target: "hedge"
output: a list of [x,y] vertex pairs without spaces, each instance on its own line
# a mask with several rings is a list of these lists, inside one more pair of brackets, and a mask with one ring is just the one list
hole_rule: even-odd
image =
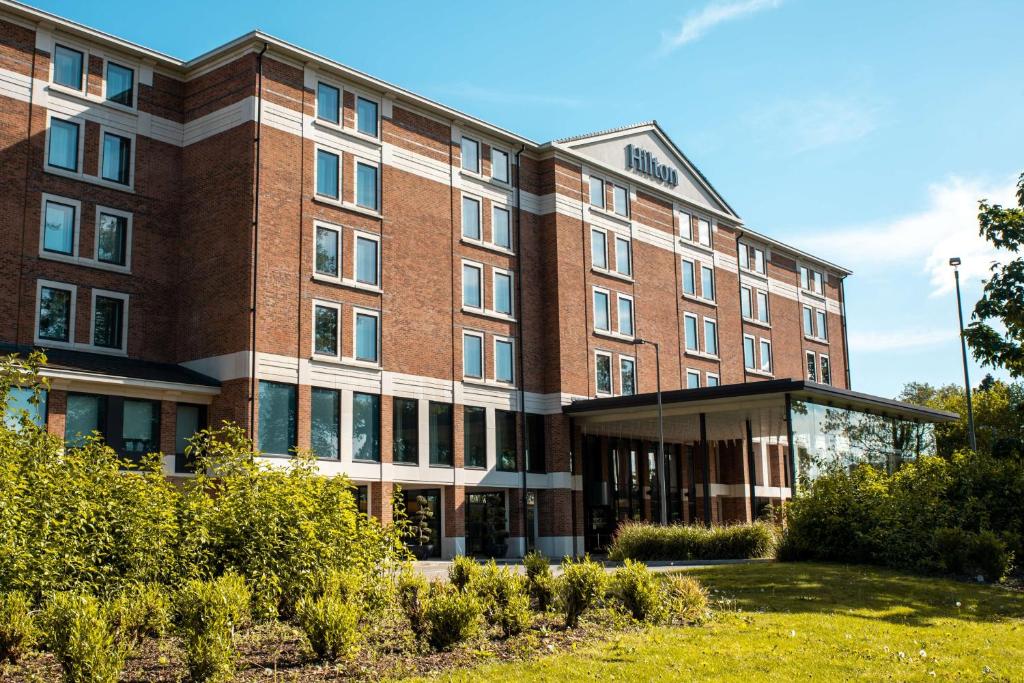
[[774,527],[764,522],[750,524],[718,525],[709,527],[697,525],[675,525],[663,526],[646,523],[626,522],[619,527],[609,551],[609,558],[615,560],[673,561],[764,558],[772,556],[776,547],[777,535]]

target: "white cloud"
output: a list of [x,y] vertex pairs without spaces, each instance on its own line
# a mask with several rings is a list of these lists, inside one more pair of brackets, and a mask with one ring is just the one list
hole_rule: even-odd
[[748,116],[750,123],[758,130],[769,134],[783,145],[792,153],[799,153],[833,145],[851,142],[865,137],[878,128],[881,107],[863,97],[824,95],[785,100],[754,109]]
[[578,108],[585,104],[584,100],[570,96],[515,92],[506,89],[485,87],[463,82],[441,86],[437,89],[448,95],[467,99],[495,104],[519,104],[551,106],[570,108]]
[[684,20],[676,33],[663,35],[663,52],[669,52],[691,42],[696,41],[717,25],[744,17],[763,10],[777,8],[782,4],[782,0],[737,0],[733,2],[713,2],[697,12],[693,13]]
[[860,331],[850,330],[848,334],[851,352],[866,353],[874,353],[925,348],[948,342],[958,337],[957,330],[931,329],[905,329],[886,331]]

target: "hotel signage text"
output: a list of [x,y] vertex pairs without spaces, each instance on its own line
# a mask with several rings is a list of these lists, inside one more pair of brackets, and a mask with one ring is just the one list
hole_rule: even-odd
[[651,152],[630,144],[625,147],[627,168],[635,170],[656,180],[674,187],[678,184],[678,175],[676,169],[660,162]]

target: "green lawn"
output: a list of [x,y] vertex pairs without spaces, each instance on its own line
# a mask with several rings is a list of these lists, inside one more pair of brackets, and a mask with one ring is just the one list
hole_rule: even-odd
[[490,665],[440,677],[444,680],[564,680],[677,681],[700,680],[733,681],[782,680],[1024,680],[1024,593],[997,588],[910,576],[890,571],[859,566],[780,564],[732,565],[691,571],[711,590],[717,615],[706,626],[687,628],[660,627],[568,652],[558,653],[523,664]]

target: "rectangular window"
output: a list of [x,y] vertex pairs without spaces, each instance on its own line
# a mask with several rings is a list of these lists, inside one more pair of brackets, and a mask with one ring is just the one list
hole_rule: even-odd
[[495,409],[495,446],[497,462],[497,470],[502,471],[517,471],[516,418],[515,412]]
[[767,292],[759,291],[757,293],[757,312],[758,320],[763,323],[769,323],[769,315],[768,296]]
[[85,439],[95,431],[103,432],[106,427],[107,397],[95,395],[68,393],[67,398],[65,428],[65,441],[69,447],[76,447],[84,445]]
[[195,461],[191,453],[186,454],[186,450],[190,445],[190,441],[204,426],[206,419],[206,410],[205,406],[192,405],[181,403],[176,404],[175,429],[175,471],[181,473],[194,472]]
[[464,406],[464,459],[466,467],[481,468],[486,468],[486,409],[478,406]]
[[366,135],[377,138],[378,134],[378,106],[376,102],[359,96],[356,103],[357,125],[357,130]]
[[803,306],[803,331],[805,336],[812,337],[814,336],[813,321],[813,313],[811,307]]
[[27,413],[29,420],[38,427],[46,427],[48,391],[41,389],[37,392],[32,389],[24,387],[12,387],[8,390],[6,408],[2,415],[2,423],[8,429],[14,431],[20,431],[22,415]]
[[711,226],[710,221],[702,218],[698,218],[698,242],[702,245],[711,247]]
[[746,245],[740,244],[738,248],[738,264],[741,269],[749,269],[749,252],[750,248]]
[[124,399],[122,403],[122,415],[121,446],[120,450],[122,454],[136,461],[147,453],[158,452],[160,448],[159,439],[160,403],[155,401],[143,400]]
[[50,286],[40,286],[39,293],[38,328],[37,335],[40,340],[68,343],[73,341],[72,336],[74,297],[74,290]]
[[605,208],[605,198],[604,181],[599,178],[591,176],[589,180],[590,204],[593,206],[601,209]]
[[453,460],[453,418],[452,405],[445,403],[429,402],[429,459],[430,465],[452,466]]
[[811,351],[807,351],[805,354],[806,377],[808,381],[817,382],[817,366],[815,353]]
[[106,97],[107,101],[129,107],[134,107],[134,70],[112,62],[107,62],[106,69]]
[[507,340],[495,339],[495,380],[499,382],[510,383],[514,382],[513,342]]
[[337,88],[322,82],[318,84],[317,92],[316,111],[317,118],[335,124],[340,124],[340,90]]
[[711,387],[716,387],[720,385],[720,380],[718,376],[707,372],[706,377],[706,386]]
[[461,164],[462,169],[476,173],[480,173],[479,143],[472,139],[463,137],[461,141]]
[[340,261],[339,255],[340,245],[340,230],[319,225],[316,228],[316,245],[315,268],[317,273],[335,278],[340,277],[339,265]]
[[296,446],[297,389],[295,385],[260,380],[259,385],[259,413],[258,434],[259,450],[265,454],[290,455]]
[[339,329],[340,307],[333,305],[324,305],[316,304],[314,308],[314,354],[335,357],[339,356]]
[[751,370],[756,369],[755,356],[755,342],[754,337],[744,336],[743,340],[744,358],[744,367]]
[[131,140],[127,137],[105,132],[103,138],[101,173],[103,179],[123,185],[130,185],[131,159]]
[[695,279],[695,266],[692,261],[684,260],[682,262],[682,280],[683,292],[688,295],[696,296]]
[[378,348],[379,331],[378,326],[379,318],[375,314],[355,312],[355,356],[356,360],[375,363],[379,361]]
[[591,246],[592,264],[595,268],[602,269],[607,269],[608,265],[607,241],[607,237],[604,231],[596,229],[591,229]]
[[321,196],[336,200],[339,199],[339,156],[335,154],[319,148],[316,154],[317,161],[316,172],[316,193]]
[[79,91],[84,89],[83,69],[84,65],[84,54],[80,51],[57,44],[54,49],[53,56],[53,82],[60,85]]
[[772,362],[771,345],[769,341],[762,339],[760,342],[760,369],[765,372],[772,372]]
[[96,245],[96,260],[103,263],[121,266],[125,266],[127,262],[128,222],[128,216],[98,210]]
[[824,340],[828,339],[826,311],[818,309],[816,311],[817,333],[817,337]]
[[600,290],[594,290],[593,296],[594,316],[594,325],[596,330],[605,331],[610,331],[610,323],[609,296],[607,292]]
[[462,274],[463,276],[463,306],[468,308],[479,309],[483,309],[482,288],[483,272],[481,267],[477,265],[463,264]]
[[79,123],[52,118],[50,122],[47,161],[49,166],[74,172],[79,172]]
[[714,269],[711,267],[701,265],[702,289],[702,294],[703,298],[713,301],[715,298],[715,286]]
[[705,353],[718,356],[717,322],[706,318],[704,321],[704,337]]
[[831,384],[830,360],[828,356],[820,355],[821,383],[827,385]]
[[338,459],[340,455],[340,391],[319,387],[311,387],[311,449],[315,457],[327,459]]
[[47,252],[69,255],[73,255],[75,246],[76,207],[50,200],[46,200],[44,214],[43,242],[42,249]]
[[748,319],[753,318],[752,309],[751,290],[746,287],[741,287],[741,314],[743,318]]
[[685,347],[687,351],[697,352],[699,350],[698,339],[698,324],[696,316],[689,314],[684,314]]
[[630,358],[620,357],[620,388],[622,395],[632,395],[636,393],[635,361]]
[[419,464],[419,400],[395,397],[393,401],[393,459],[394,463],[411,464]]
[[700,387],[700,374],[698,371],[688,370],[686,372],[687,385],[687,389],[694,389]]
[[124,349],[124,323],[126,298],[118,296],[109,296],[94,294],[93,303],[93,345],[98,347],[114,349]]
[[465,377],[480,379],[483,377],[483,339],[482,335],[468,333],[464,333],[463,338],[463,359],[464,367],[463,372]]
[[824,294],[823,285],[823,277],[821,273],[814,270],[812,279],[813,291],[819,294]]
[[494,244],[507,249],[511,249],[510,216],[510,212],[505,208],[494,206],[492,212],[492,239]]
[[476,199],[469,197],[463,195],[462,202],[462,236],[468,239],[478,241],[482,239],[480,221],[480,202]]
[[754,252],[755,257],[754,268],[755,271],[761,274],[766,274],[765,265],[764,252],[759,249],[755,249]]
[[597,352],[595,356],[596,389],[598,394],[612,394],[611,355],[603,352]]
[[512,315],[512,288],[511,275],[497,270],[493,270],[493,302],[494,312],[510,316]]
[[491,152],[491,164],[492,168],[491,175],[493,179],[502,182],[508,183],[510,171],[509,166],[509,155],[504,151],[492,147]]
[[618,329],[619,333],[624,335],[633,336],[634,332],[633,307],[633,300],[622,295],[617,295],[618,311]]
[[617,185],[613,185],[613,209],[615,213],[621,216],[629,216],[629,198],[628,191],[624,188]]
[[545,419],[543,415],[532,413],[526,413],[526,457],[527,471],[533,473],[544,473],[546,469],[546,440]]
[[680,213],[679,221],[680,231],[680,237],[691,242],[693,238],[692,229],[692,219],[690,215],[686,213]]
[[356,262],[355,267],[355,278],[357,282],[373,286],[379,286],[379,242],[374,239],[357,235],[355,239]]
[[352,434],[353,460],[380,462],[380,435],[381,431],[380,404],[380,395],[354,392],[352,398]]
[[357,161],[356,186],[356,202],[358,206],[374,210],[378,209],[378,170],[375,166]]
[[616,271],[620,274],[627,276],[632,276],[631,257],[631,241],[621,237],[615,237],[616,249]]

